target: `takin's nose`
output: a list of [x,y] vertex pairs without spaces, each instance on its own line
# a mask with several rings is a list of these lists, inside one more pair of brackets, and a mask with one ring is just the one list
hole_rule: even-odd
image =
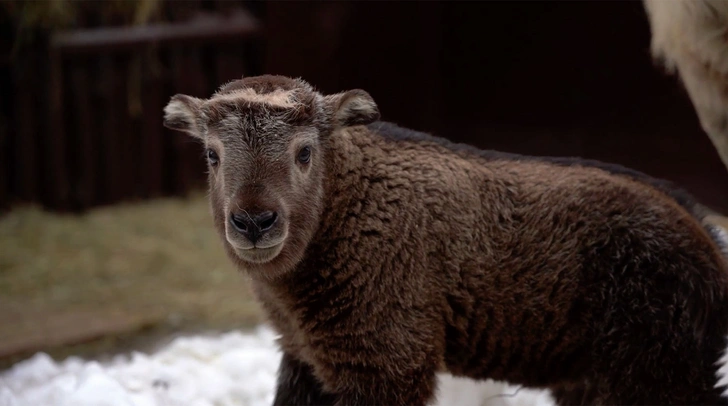
[[230,216],[230,223],[235,230],[255,244],[265,233],[272,229],[278,219],[277,212],[267,211],[256,213],[249,212],[237,213],[232,213]]

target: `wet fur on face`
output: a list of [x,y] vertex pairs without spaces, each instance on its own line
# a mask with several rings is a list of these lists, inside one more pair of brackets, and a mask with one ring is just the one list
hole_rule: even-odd
[[[324,97],[297,79],[263,76],[229,83],[208,101],[175,95],[165,111],[165,125],[188,132],[219,152],[219,166],[210,170],[211,203],[217,229],[236,264],[253,276],[253,287],[272,325],[282,335],[279,341],[283,354],[274,404],[428,404],[436,394],[436,372],[443,371],[476,379],[496,379],[531,387],[551,388],[559,404],[727,404],[716,376],[728,333],[728,268],[716,230],[704,220],[705,214],[690,195],[669,183],[620,166],[572,158],[532,157],[481,150],[382,122],[373,99],[361,89]],[[230,246],[228,215],[233,203],[280,211],[287,235],[281,252],[260,263],[253,262]],[[295,161],[302,142],[312,146],[310,165],[303,167]]]

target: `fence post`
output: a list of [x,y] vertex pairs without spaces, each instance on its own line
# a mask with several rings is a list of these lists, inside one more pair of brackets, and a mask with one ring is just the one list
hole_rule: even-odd
[[66,134],[64,114],[63,91],[63,63],[60,53],[55,48],[49,47],[49,72],[50,76],[49,85],[49,127],[42,138],[46,139],[45,146],[45,158],[47,165],[43,178],[44,182],[43,189],[47,191],[47,201],[49,205],[64,210],[69,208],[69,183],[66,159]]

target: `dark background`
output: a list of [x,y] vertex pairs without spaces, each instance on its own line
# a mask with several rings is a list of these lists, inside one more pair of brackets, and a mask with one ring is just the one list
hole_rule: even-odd
[[[122,19],[101,15],[101,2],[94,2],[61,28],[22,27],[22,2],[3,3],[2,30],[0,152],[0,203],[5,209],[24,202],[39,202],[49,210],[78,211],[104,204],[169,195],[183,195],[204,185],[204,168],[200,148],[181,134],[162,129],[162,109],[172,94],[180,92],[207,98],[222,82],[244,75],[267,73],[302,77],[327,94],[353,88],[364,88],[377,100],[384,120],[482,147],[527,154],[580,156],[618,163],[679,183],[716,211],[728,212],[728,177],[677,78],[666,75],[649,57],[649,26],[640,1],[360,2],[293,2],[167,1],[151,24],[168,24],[139,40],[130,40]],[[189,20],[202,11],[220,19],[212,29],[195,27]],[[237,9],[251,16],[238,21],[224,18]],[[112,36],[100,36],[107,27],[117,27]],[[172,29],[193,26],[187,32]]]
[[619,163],[679,183],[716,211],[728,213],[728,176],[677,78],[665,74],[650,60],[648,23],[640,1],[334,2],[207,0],[0,0],[0,370],[41,350],[59,359],[71,354],[88,356],[154,348],[175,334],[251,328],[264,320],[248,282],[229,261],[210,220],[202,149],[190,137],[162,127],[163,108],[175,92],[208,98],[221,83],[247,75],[270,73],[302,77],[327,94],[360,87],[374,96],[385,120],[478,146],[525,154],[570,155]]

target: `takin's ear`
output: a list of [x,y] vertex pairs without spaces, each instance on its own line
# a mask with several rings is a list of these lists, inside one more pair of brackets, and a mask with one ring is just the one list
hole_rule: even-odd
[[358,125],[364,125],[372,123],[376,121],[380,118],[380,113],[377,105],[373,99],[366,91],[359,89],[355,89],[340,93],[323,97],[327,108],[331,113],[333,123],[335,127],[344,127]]
[[197,124],[197,120],[203,100],[183,94],[175,94],[170,100],[164,109],[164,126],[170,129],[186,132],[192,136],[198,138],[202,137]]

